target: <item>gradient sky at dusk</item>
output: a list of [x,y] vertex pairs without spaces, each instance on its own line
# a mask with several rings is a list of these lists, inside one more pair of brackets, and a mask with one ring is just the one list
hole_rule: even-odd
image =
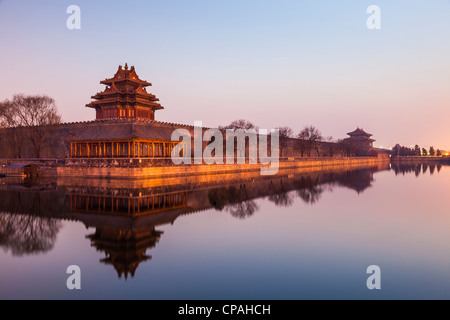
[[[242,0],[214,1],[201,0],[183,1],[24,1],[0,0],[0,60],[2,64],[0,75],[0,100],[11,98],[14,93],[46,94],[54,98],[65,122],[94,119],[94,111],[84,107],[95,93],[104,89],[99,80],[113,76],[119,64],[135,65],[138,76],[154,84],[148,91],[154,93],[166,109],[156,113],[157,120],[192,124],[196,120],[202,120],[205,126],[223,125],[240,118],[247,119],[266,129],[287,125],[297,132],[310,123],[317,126],[325,136],[341,138],[358,126],[374,134],[377,146],[391,147],[396,143],[450,149],[450,0],[419,1],[415,0],[270,1]],[[81,30],[70,30],[66,28],[67,8],[71,3],[81,7]],[[381,6],[381,30],[367,30],[367,7],[373,4]]]

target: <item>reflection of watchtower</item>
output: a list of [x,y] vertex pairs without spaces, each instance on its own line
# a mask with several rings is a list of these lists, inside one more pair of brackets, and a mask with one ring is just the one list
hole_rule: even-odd
[[370,169],[365,169],[350,171],[344,176],[339,180],[340,184],[351,189],[355,190],[358,194],[361,193],[368,188],[372,186],[372,181],[374,180],[373,176],[373,172],[377,170],[375,166],[374,168]]
[[95,233],[87,236],[93,246],[99,251],[105,253],[105,258],[99,260],[104,264],[113,265],[120,279],[123,274],[126,280],[129,274],[133,277],[139,264],[152,258],[145,252],[154,247],[161,236],[162,232],[155,230],[155,226],[167,223],[172,223],[176,217],[185,212],[187,208],[187,191],[174,191],[166,192],[152,188],[134,188],[94,187],[78,186],[66,186],[67,194],[66,199],[72,213],[78,216],[85,224],[96,228]]
[[126,280],[129,273],[133,278],[137,268],[140,263],[151,259],[151,256],[146,255],[146,251],[154,247],[158,241],[163,232],[155,230],[155,228],[143,228],[139,230],[133,229],[120,229],[112,227],[98,227],[95,233],[87,236],[91,241],[91,245],[99,251],[105,252],[106,257],[100,261],[108,265],[113,265],[120,279],[123,274]]

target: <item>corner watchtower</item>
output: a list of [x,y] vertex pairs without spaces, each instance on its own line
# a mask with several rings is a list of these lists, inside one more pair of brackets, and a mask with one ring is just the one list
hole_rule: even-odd
[[151,83],[140,79],[135,70],[134,65],[129,69],[127,63],[123,69],[120,64],[113,78],[106,79],[100,82],[108,87],[90,98],[95,100],[85,106],[96,110],[96,120],[123,118],[136,118],[154,120],[156,110],[165,109],[156,101],[160,101],[156,96],[147,92],[146,87],[151,86]]

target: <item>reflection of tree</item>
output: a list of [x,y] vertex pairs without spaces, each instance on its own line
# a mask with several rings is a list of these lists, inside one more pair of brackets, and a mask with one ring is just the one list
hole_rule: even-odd
[[419,165],[415,165],[414,172],[415,170],[415,175],[417,178],[420,174],[421,170],[421,164],[417,164]]
[[230,202],[233,197],[237,195],[237,189],[234,187],[225,187],[227,188],[222,188],[212,189],[208,191],[208,198],[210,202],[210,203],[216,210],[221,211],[225,208],[226,205]]
[[28,254],[44,253],[52,249],[56,240],[57,233],[61,227],[61,222],[52,218],[23,214],[0,213],[0,246],[4,248],[6,251],[11,250],[12,254],[16,256],[20,256]]
[[221,211],[224,209],[229,212],[232,216],[240,219],[244,219],[254,214],[259,208],[257,204],[248,196],[245,184],[242,184],[238,187],[232,186],[228,187],[213,189],[208,191],[208,198],[212,206],[217,210]]
[[318,184],[319,182],[319,175],[314,179],[310,176],[306,176],[308,177],[303,177],[297,185],[297,195],[305,202],[309,204],[315,204],[320,198],[324,190],[324,188]]
[[415,172],[414,173],[417,178],[421,173],[421,172],[425,174],[428,170],[429,169],[430,174],[433,175],[435,171],[439,172],[442,166],[441,164],[418,164],[398,163],[393,163],[391,166],[394,171],[396,175],[400,173],[404,175],[411,172]]
[[291,193],[288,192],[292,190],[292,187],[286,186],[286,181],[282,180],[281,179],[279,187],[278,185],[277,187],[272,181],[271,184],[271,189],[273,192],[272,194],[268,196],[268,200],[272,202],[277,206],[283,207],[287,207],[291,206],[294,202],[294,198],[295,196]]
[[321,186],[315,186],[307,189],[301,189],[297,191],[297,195],[305,202],[309,204],[314,204],[320,199],[321,195],[324,190]]
[[277,206],[283,207],[287,207],[291,206],[294,202],[294,195],[291,193],[286,191],[286,192],[274,194],[269,196],[268,199],[268,200],[272,202]]
[[256,212],[260,209],[259,208],[255,201],[251,200],[246,201],[234,204],[230,204],[225,207],[225,210],[229,211],[232,216],[240,219],[244,219],[251,216]]
[[397,164],[392,164],[392,169],[394,170],[395,174],[396,175],[400,174],[405,175],[408,173],[415,172],[415,175],[418,176],[420,172],[420,166],[418,169],[416,164],[409,164],[395,163]]
[[430,164],[430,173],[432,176],[434,172],[436,167],[433,163],[431,166]]

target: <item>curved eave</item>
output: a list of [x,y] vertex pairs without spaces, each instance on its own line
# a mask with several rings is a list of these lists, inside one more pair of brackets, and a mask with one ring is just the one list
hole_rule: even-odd
[[127,81],[139,84],[144,87],[148,86],[152,86],[152,84],[146,81],[140,79],[122,78],[109,78],[111,79],[106,79],[102,81],[100,81],[100,84],[110,85],[113,83],[115,83]]
[[158,100],[153,100],[136,98],[128,99],[122,99],[108,98],[105,98],[94,101],[92,101],[88,104],[101,104],[120,103],[144,104],[149,105],[161,105],[155,101],[160,101]]
[[375,139],[367,138],[367,137],[365,138],[361,136],[357,137],[353,136],[353,137],[346,138],[344,139],[345,141],[362,142],[372,142],[376,141]]
[[[103,100],[101,101],[94,101],[90,103],[85,105],[85,107],[94,108],[100,108],[104,105],[109,104],[120,104],[135,103],[131,101],[119,101],[119,102],[115,100],[113,101],[107,101]],[[153,110],[160,110],[165,108],[159,104],[156,103],[154,104],[143,102],[138,101],[138,107],[145,107],[149,108]],[[133,107],[136,108],[135,104]]]
[[369,137],[373,135],[371,134],[370,134],[360,129],[356,129],[358,130],[355,130],[351,132],[347,133],[347,135],[352,136],[365,136]]
[[149,93],[143,92],[122,92],[116,91],[118,92],[100,92],[90,98],[95,99],[101,100],[99,99],[106,99],[103,97],[110,95],[116,97],[119,95],[123,96],[128,95],[142,97],[146,98],[152,101],[159,101],[159,99],[154,95]]

